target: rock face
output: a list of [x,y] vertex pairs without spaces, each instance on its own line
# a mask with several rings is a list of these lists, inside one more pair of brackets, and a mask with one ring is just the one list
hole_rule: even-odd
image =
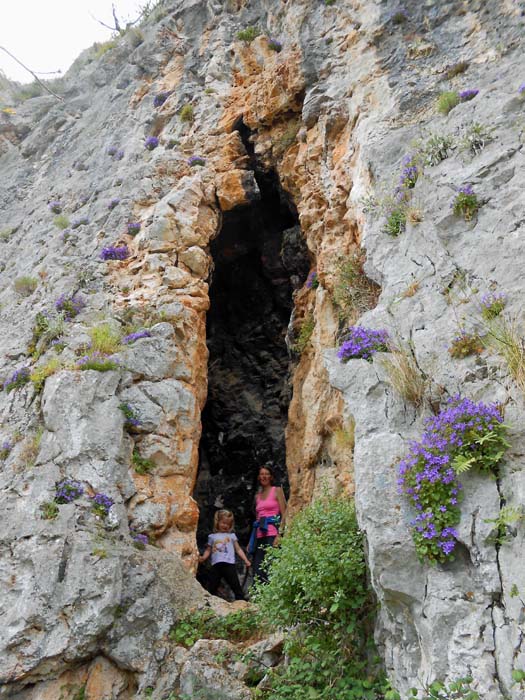
[[[5,382],[1,395],[0,540],[0,696],[21,698],[135,698],[151,687],[159,698],[178,692],[206,692],[219,674],[230,697],[249,697],[248,687],[235,684],[229,668],[214,672],[208,643],[185,652],[169,641],[169,628],[187,607],[205,604],[205,594],[194,580],[199,502],[207,519],[228,492],[246,520],[259,458],[287,466],[292,513],[325,487],[355,492],[361,526],[366,533],[372,582],[381,605],[375,636],[394,686],[404,689],[437,678],[452,680],[470,674],[483,700],[519,699],[511,671],[524,667],[522,521],[496,546],[490,536],[502,505],[522,506],[525,487],[522,460],[524,397],[497,355],[486,352],[457,361],[446,352],[457,330],[480,330],[479,293],[505,291],[508,315],[515,320],[520,348],[523,205],[523,2],[406,2],[402,12],[395,2],[303,0],[299,2],[168,0],[147,18],[139,33],[129,32],[104,54],[86,51],[63,81],[61,102],[48,94],[19,102],[14,86],[0,82],[0,213],[0,376]],[[456,393],[503,404],[512,442],[498,482],[467,474],[460,530],[461,554],[454,563],[432,568],[417,561],[408,526],[412,515],[397,491],[395,465],[440,400]],[[396,396],[380,357],[340,364],[334,349],[343,324],[357,321],[411,344],[417,365],[431,381],[430,399],[416,410]],[[405,202],[406,229],[390,237],[404,156],[418,151],[418,175]],[[366,258],[365,272],[378,288],[363,304],[347,274],[356,253]],[[459,186],[474,187],[481,208],[468,222],[453,214],[450,206]],[[439,92],[477,90],[444,115],[435,110]],[[66,504],[55,501],[62,480],[77,481],[83,493]],[[73,314],[54,307],[62,296],[83,301]],[[236,39],[238,30],[257,25],[262,33],[250,43]],[[81,370],[81,357],[100,351],[98,368]],[[224,291],[238,262],[235,280],[249,278],[228,297]],[[269,206],[264,189],[270,177],[275,200]],[[304,285],[308,271],[316,270],[318,285]],[[278,36],[283,50],[272,50],[269,37]]]

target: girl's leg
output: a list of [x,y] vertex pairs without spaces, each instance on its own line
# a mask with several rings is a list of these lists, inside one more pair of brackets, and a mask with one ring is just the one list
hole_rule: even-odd
[[219,586],[222,575],[221,566],[220,564],[211,565],[211,569],[209,579],[208,591],[214,596]]
[[233,591],[236,600],[246,600],[245,596],[240,585],[236,568],[235,564],[224,564],[222,575],[225,580]]

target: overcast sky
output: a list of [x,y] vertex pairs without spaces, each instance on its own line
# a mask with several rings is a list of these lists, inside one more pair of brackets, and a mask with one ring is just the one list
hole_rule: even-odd
[[[99,19],[112,27],[112,0],[0,0],[0,46],[8,50],[36,73],[60,70],[64,73],[81,51],[94,43],[108,40],[112,34],[95,20]],[[34,79],[1,50],[0,53],[0,70],[9,78],[23,82],[30,82]],[[134,20],[147,0],[113,0],[116,7],[119,20]]]

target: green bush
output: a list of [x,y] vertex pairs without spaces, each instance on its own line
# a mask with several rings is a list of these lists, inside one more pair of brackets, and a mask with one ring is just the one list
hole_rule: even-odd
[[54,222],[55,226],[61,230],[68,228],[70,223],[68,217],[65,215],[61,214],[57,216],[56,216],[54,220]]
[[302,354],[308,345],[314,329],[315,327],[315,321],[312,313],[309,313],[303,320],[296,342],[293,346],[293,350],[299,354]]
[[240,642],[248,640],[258,634],[258,617],[256,612],[252,609],[241,610],[222,617],[218,616],[209,608],[191,611],[180,619],[170,632],[170,639],[180,645],[190,648],[200,639],[224,639],[234,642]]
[[380,290],[379,286],[367,277],[364,271],[364,265],[366,257],[363,251],[359,250],[349,255],[349,257],[339,260],[336,265],[336,273],[333,291],[333,299],[339,310],[340,319],[346,320],[355,318],[376,305]]
[[237,33],[237,39],[243,41],[247,43],[251,43],[255,38],[261,34],[261,32],[259,28],[255,26],[251,26],[246,28],[247,29],[242,30]]
[[133,467],[136,473],[143,475],[149,474],[154,469],[156,465],[150,458],[142,458],[136,447],[133,452],[132,459]]
[[31,295],[36,289],[38,285],[38,279],[28,276],[22,276],[14,280],[14,287],[15,291],[18,295],[26,297]]
[[259,617],[271,626],[288,628],[284,648],[289,663],[278,667],[270,673],[268,686],[258,697],[274,700],[303,700],[308,697],[323,700],[378,700],[382,698],[383,680],[369,668],[373,605],[370,591],[367,585],[362,533],[358,529],[353,502],[345,498],[324,497],[308,507],[295,517],[279,549],[271,549],[265,558],[270,583],[256,585],[255,600],[259,607]]
[[447,115],[454,107],[458,105],[460,101],[459,94],[455,91],[447,91],[442,93],[441,93],[437,101],[437,111],[443,115]]
[[179,110],[179,116],[182,122],[188,123],[192,123],[194,119],[194,112],[192,104],[186,104]]
[[389,235],[396,237],[406,230],[406,210],[402,207],[395,207],[388,215],[383,231]]

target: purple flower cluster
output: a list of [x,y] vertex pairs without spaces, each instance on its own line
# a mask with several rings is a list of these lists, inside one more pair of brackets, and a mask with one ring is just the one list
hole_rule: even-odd
[[142,424],[141,420],[139,418],[136,413],[134,408],[127,402],[124,402],[119,405],[119,409],[121,410],[124,415],[125,419],[125,425],[128,427],[136,427]]
[[48,206],[51,212],[56,214],[60,214],[62,211],[62,203],[59,201],[52,201],[48,203]]
[[127,230],[128,234],[133,236],[139,233],[139,232],[141,228],[141,223],[139,222],[131,222],[127,224]]
[[125,154],[123,149],[119,149],[115,154],[114,159],[119,161],[123,159]]
[[55,308],[58,312],[63,314],[65,320],[69,321],[76,317],[86,306],[85,300],[79,295],[74,294],[69,296],[62,294],[55,303]]
[[278,39],[271,37],[268,40],[268,48],[276,52],[281,52],[282,48],[282,44]]
[[168,91],[161,91],[155,95],[153,102],[154,107],[157,108],[163,105],[166,101],[172,92]]
[[112,369],[116,369],[118,365],[118,359],[113,356],[97,351],[92,352],[92,353],[82,357],[76,363],[75,368],[81,370],[93,369],[99,371],[108,371]]
[[82,484],[78,481],[66,478],[56,484],[56,492],[55,499],[56,503],[63,504],[70,503],[83,495],[84,491]]
[[8,393],[13,390],[21,387],[26,384],[30,381],[30,371],[29,367],[25,366],[15,371],[9,378],[4,381],[3,386],[3,390]]
[[158,147],[159,143],[159,139],[157,137],[153,136],[148,136],[144,144],[144,147],[148,150],[153,150]]
[[469,101],[476,97],[480,90],[476,89],[467,89],[465,90],[464,90],[459,93],[459,97],[462,102]]
[[486,471],[495,470],[507,445],[505,438],[506,427],[496,404],[477,403],[457,395],[450,399],[446,408],[436,416],[428,418],[425,422],[425,429],[420,442],[412,441],[408,455],[399,463],[399,475],[398,484],[401,493],[407,496],[417,513],[411,524],[413,528],[413,536],[419,556],[434,561],[446,561],[456,546],[458,535],[455,528],[460,519],[459,503],[462,493],[462,486],[457,477],[456,467],[462,463]]
[[3,460],[7,459],[13,447],[13,443],[9,440],[5,440],[1,443],[0,448],[0,459]]
[[146,545],[150,544],[149,543],[149,539],[148,535],[140,533],[136,533],[138,534],[132,534],[132,538],[134,542],[136,547],[140,549],[144,549]]
[[399,202],[405,201],[409,198],[408,190],[413,189],[417,181],[419,174],[419,170],[416,161],[416,157],[412,154],[406,154],[402,160],[402,164],[403,168],[399,178],[399,180],[394,192],[395,199]]
[[190,167],[199,166],[204,166],[206,162],[205,158],[199,155],[194,155],[189,158],[187,162]]
[[144,330],[137,331],[125,336],[122,340],[122,344],[130,344],[134,342],[139,339],[147,337],[151,337],[150,331],[144,329]]
[[473,190],[472,185],[468,184],[462,186],[458,188],[457,193],[457,194],[470,195],[468,196],[472,195],[476,196]]
[[112,210],[113,209],[117,207],[120,202],[120,199],[118,198],[112,198],[108,204],[108,209]]
[[507,297],[505,293],[501,292],[489,292],[482,295],[480,300],[482,315],[485,319],[489,320],[499,315],[503,310],[507,302]]
[[117,147],[115,146],[109,146],[106,151],[107,155],[112,156],[112,157],[116,155],[118,151]]
[[389,336],[387,330],[376,330],[358,326],[350,326],[347,332],[345,338],[338,351],[337,356],[343,363],[354,358],[361,358],[369,360],[373,354],[379,351],[388,351]]
[[110,509],[114,505],[114,501],[108,496],[102,493],[97,493],[93,496],[90,496],[92,503],[92,511],[97,515],[102,517],[106,517]]
[[101,252],[100,257],[103,260],[126,260],[129,256],[129,251],[126,245],[121,246],[112,246],[104,247]]
[[518,91],[518,93],[521,95],[525,94],[525,83],[523,83],[519,86]]
[[319,287],[319,282],[316,269],[310,272],[306,281],[306,287],[309,289],[315,289]]
[[76,219],[71,222],[70,226],[73,230],[83,225],[85,225],[89,224],[89,219],[87,216],[83,216],[77,219]]

